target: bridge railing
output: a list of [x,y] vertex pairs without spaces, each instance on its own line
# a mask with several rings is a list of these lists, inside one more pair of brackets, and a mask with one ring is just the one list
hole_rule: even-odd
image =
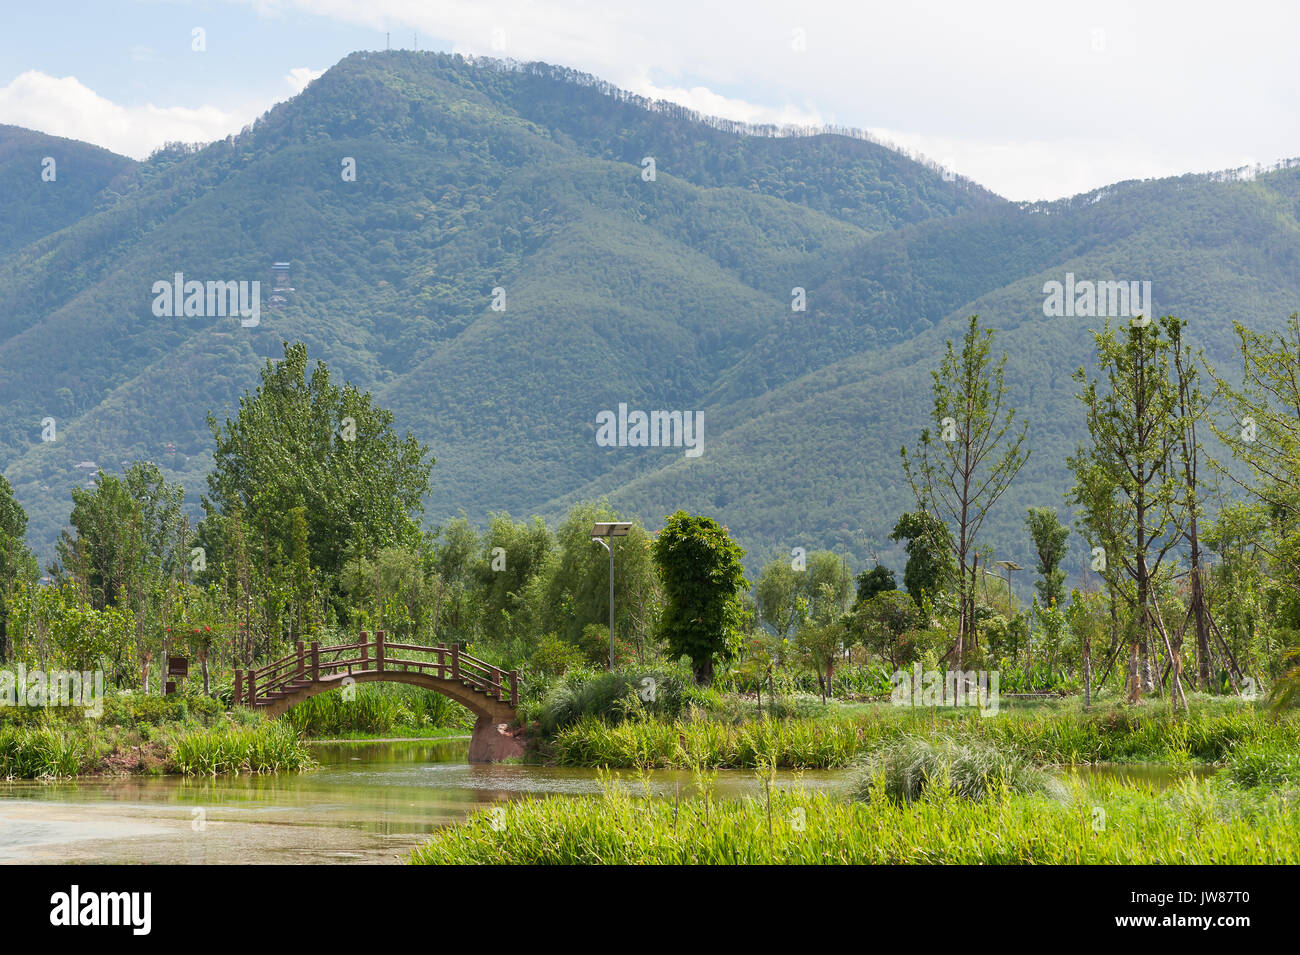
[[[258,706],[267,705],[315,683],[334,683],[351,674],[366,672],[416,672],[468,686],[492,698],[512,705],[517,704],[519,696],[518,672],[505,670],[465,653],[458,644],[432,646],[386,642],[384,631],[376,631],[372,639],[369,632],[362,631],[358,642],[322,648],[316,641],[309,644],[299,641],[294,651],[261,667],[247,671],[235,670],[234,705]],[[424,655],[426,660],[394,656],[393,652]]]

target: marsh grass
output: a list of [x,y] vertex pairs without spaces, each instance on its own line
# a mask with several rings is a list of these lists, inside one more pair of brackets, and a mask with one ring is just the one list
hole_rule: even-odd
[[224,726],[187,734],[176,740],[171,757],[177,770],[186,775],[204,775],[211,776],[246,772],[259,773],[307,769],[317,765],[295,728],[281,721],[272,721],[253,726]]
[[856,708],[848,714],[831,707],[823,717],[731,723],[700,714],[673,721],[647,720],[612,723],[588,717],[557,731],[549,746],[555,760],[562,765],[582,766],[686,768],[696,761],[717,768],[755,768],[765,752],[782,768],[840,768],[852,764],[857,758],[903,737],[945,736],[962,743],[985,742],[1012,751],[1039,764],[1081,764],[1103,762],[1221,762],[1239,748],[1259,744],[1300,751],[1300,719],[1273,720],[1249,704],[1196,700],[1190,716],[1173,715],[1167,704],[1156,702],[1133,708],[1112,705],[1087,712],[1069,703],[983,717],[969,711],[909,709],[886,705]]
[[893,741],[872,752],[859,767],[850,785],[853,798],[867,801],[883,797],[897,802],[910,803],[927,796],[936,790],[946,790],[962,798],[979,800],[995,794],[1044,795],[1060,798],[1064,795],[1065,785],[1044,770],[1013,752],[984,741],[960,742],[944,735],[933,739],[910,737]]
[[370,683],[357,686],[353,700],[346,700],[341,692],[322,693],[292,707],[281,718],[305,736],[319,738],[364,735],[382,736],[436,728],[472,729],[474,720],[469,710],[447,697],[432,691],[399,683]]
[[90,746],[86,734],[75,729],[62,726],[45,725],[41,726],[0,726],[0,778],[12,779],[17,778],[32,779],[68,777],[78,775],[90,754]]
[[[1063,799],[999,792],[979,801],[960,798],[947,788],[910,803],[883,799],[861,802],[838,799],[821,792],[775,790],[763,796],[741,800],[643,798],[612,786],[595,796],[531,798],[476,812],[463,824],[440,830],[429,842],[413,851],[409,860],[422,864],[886,864],[909,863],[1013,864],[1244,864],[1300,862],[1300,813],[1282,797],[1242,795],[1234,799],[1221,798],[1213,784],[1191,781],[1170,792],[1111,783],[1067,786]],[[1096,827],[1096,808],[1104,809],[1104,826]]]
[[1300,752],[1293,746],[1283,745],[1273,740],[1239,747],[1230,754],[1227,761],[1227,774],[1233,782],[1246,787],[1300,787]]

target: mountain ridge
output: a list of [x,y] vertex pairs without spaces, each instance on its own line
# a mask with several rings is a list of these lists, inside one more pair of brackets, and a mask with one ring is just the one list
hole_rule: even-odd
[[[884,538],[908,500],[896,454],[924,426],[939,349],[975,311],[1000,331],[995,347],[1013,352],[1012,396],[1032,423],[1032,462],[988,526],[998,553],[1029,561],[1021,521],[1025,504],[1063,504],[1064,461],[1082,427],[1068,372],[1089,360],[1088,323],[1044,319],[1041,286],[1070,270],[1096,279],[1149,278],[1159,308],[1192,319],[1191,338],[1219,361],[1231,357],[1229,312],[1252,311],[1248,324],[1278,324],[1300,301],[1300,171],[1289,166],[1236,182],[1203,175],[1125,183],[1048,204],[1015,204],[868,140],[834,135],[762,136],[692,119],[679,106],[657,110],[564,79],[564,68],[491,69],[447,54],[353,54],[239,134],[195,151],[171,148],[142,163],[121,159],[69,223],[0,253],[0,463],[32,517],[31,540],[47,558],[86,459],[119,471],[123,460],[152,458],[198,502],[209,442],[204,416],[224,417],[284,340],[302,339],[335,373],[370,391],[436,454],[429,521],[505,510],[557,515],[579,498],[601,494],[652,523],[679,506],[718,515],[756,556],[831,545],[864,560],[871,543],[896,560]],[[150,283],[178,272],[199,279],[259,279],[269,294],[272,261],[290,261],[295,292],[248,330],[233,320],[159,320],[149,315]],[[596,413],[618,405],[704,412],[706,453],[694,460],[673,449],[597,448]],[[0,197],[0,208],[23,229],[36,199]],[[0,161],[29,161],[47,141],[9,148],[0,127]],[[41,443],[39,421],[56,416],[60,440]],[[794,288],[804,288],[807,311],[791,311]],[[355,160],[356,182],[339,175],[344,158]],[[655,157],[655,180],[643,179],[643,157]],[[495,289],[505,289],[506,311],[491,309]]]

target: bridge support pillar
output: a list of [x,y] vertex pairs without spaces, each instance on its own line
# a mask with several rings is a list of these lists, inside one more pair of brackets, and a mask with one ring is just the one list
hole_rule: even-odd
[[499,717],[487,716],[480,716],[477,720],[472,734],[468,757],[470,763],[488,763],[523,757],[526,746],[523,728],[513,732],[509,731],[509,723],[501,721]]

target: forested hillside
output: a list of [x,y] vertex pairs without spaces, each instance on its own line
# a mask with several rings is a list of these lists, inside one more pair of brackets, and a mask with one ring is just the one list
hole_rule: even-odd
[[[1274,328],[1300,306],[1300,169],[1283,169],[1247,182],[1200,177],[1120,185],[1066,202],[1018,206],[868,139],[836,134],[779,136],[641,101],[579,74],[548,66],[514,67],[441,54],[353,54],[239,135],[200,149],[168,148],[142,163],[14,128],[0,128],[0,365],[0,465],[30,517],[29,540],[46,559],[70,509],[70,489],[99,467],[118,473],[133,459],[153,460],[198,503],[213,446],[205,416],[222,420],[284,341],[300,340],[337,375],[366,390],[437,457],[426,514],[431,522],[504,510],[558,517],[575,501],[600,495],[652,525],[679,508],[716,515],[757,560],[796,546],[843,548],[861,560],[912,504],[897,454],[926,422],[930,368],[970,314],[978,312],[1009,354],[1009,396],[1030,424],[1028,464],[989,520],[989,540],[1001,555],[1029,563],[1024,507],[1063,504],[1066,456],[1083,436],[1071,372],[1092,359],[1091,319],[1043,317],[1043,285],[1072,272],[1084,279],[1150,280],[1157,310],[1189,319],[1188,339],[1216,362],[1232,365],[1231,319]],[[156,317],[152,285],[180,273],[188,280],[262,282],[260,322],[246,328],[237,317]],[[596,416],[623,403],[631,409],[702,412],[704,450],[597,446]],[[290,262],[289,290],[273,303],[272,263]],[[44,155],[59,159],[57,184],[39,177]],[[55,418],[57,440],[42,440],[44,419]],[[796,287],[806,296],[806,311],[791,310]]]

